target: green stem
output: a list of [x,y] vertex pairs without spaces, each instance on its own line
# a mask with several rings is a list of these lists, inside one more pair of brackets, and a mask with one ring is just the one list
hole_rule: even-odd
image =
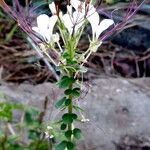
[[[72,95],[68,95],[70,96],[68,97],[71,101],[69,106],[68,107],[68,113],[72,114],[73,110],[73,99]],[[72,123],[68,125],[68,130],[73,130],[72,126],[73,128],[73,123]],[[73,85],[72,83],[69,87],[69,89],[71,89],[72,91]],[[73,140],[72,136],[69,140],[69,142],[72,142]],[[72,74],[72,73],[71,72],[71,74]]]

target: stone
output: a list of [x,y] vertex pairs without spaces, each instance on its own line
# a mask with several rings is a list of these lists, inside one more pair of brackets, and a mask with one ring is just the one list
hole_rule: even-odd
[[[84,99],[79,99],[78,104],[82,106],[85,110],[84,115],[86,119],[89,119],[89,122],[80,123],[80,127],[84,130],[83,131],[85,137],[80,143],[81,149],[86,149],[86,150],[94,148],[94,150],[115,150],[116,148],[115,143],[118,143],[122,136],[127,135],[132,135],[148,137],[150,136],[150,116],[149,118],[150,110],[150,93],[149,89],[150,85],[150,78],[133,79],[113,78],[108,78],[106,79],[97,79],[92,81],[89,92]],[[60,98],[63,91],[58,89],[56,85],[49,83],[45,83],[37,85],[23,84],[17,85],[10,83],[5,83],[0,86],[0,93],[6,95],[8,101],[22,103],[32,105],[42,110],[42,106],[44,102],[45,97],[48,97],[49,103],[47,114],[44,120],[53,120],[60,116],[59,111],[54,108],[53,105],[58,98]],[[0,98],[0,102],[4,99]],[[85,96],[83,92],[83,97]]]

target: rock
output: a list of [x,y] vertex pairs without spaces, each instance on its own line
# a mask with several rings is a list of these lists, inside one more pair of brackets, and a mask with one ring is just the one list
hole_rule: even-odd
[[136,54],[138,55],[143,53],[148,49],[150,48],[150,39],[149,41],[150,35],[150,28],[148,29],[145,27],[146,25],[145,24],[148,22],[145,23],[142,22],[142,24],[144,24],[145,26],[143,26],[143,25],[137,25],[130,28],[128,28],[124,30],[120,33],[113,37],[112,42],[116,44],[125,48],[129,49],[130,52],[131,50]]
[[[83,106],[85,110],[85,117],[91,120],[87,123],[80,124],[84,131],[85,139],[80,143],[81,147],[85,145],[83,149],[90,150],[88,149],[101,150],[115,150],[116,148],[114,143],[118,143],[122,136],[127,135],[134,135],[148,137],[150,136],[150,116],[149,118],[150,110],[150,93],[149,89],[150,85],[150,79],[146,78],[136,79],[121,79],[110,78],[106,79],[98,79],[93,81],[89,92],[84,99],[79,100],[79,104]],[[35,85],[23,84],[19,85],[9,84],[4,84],[0,86],[0,92],[6,95],[8,100],[14,102],[18,102],[27,103],[42,109],[42,105],[44,100],[46,96],[50,99],[49,111],[45,119],[52,120],[59,116],[59,112],[52,107],[52,104],[62,95],[62,91],[57,88],[54,84],[48,83],[42,83],[44,84]]]

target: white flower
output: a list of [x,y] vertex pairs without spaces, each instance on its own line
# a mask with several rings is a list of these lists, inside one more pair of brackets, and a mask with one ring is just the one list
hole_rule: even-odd
[[54,128],[50,126],[47,126],[48,131],[49,130],[52,130]]
[[99,23],[101,24],[97,23],[99,24],[93,23],[96,22],[92,20],[97,19],[96,17],[95,19],[95,16],[92,17],[94,18],[90,17],[90,19],[88,19],[91,25],[92,29],[93,38],[94,38],[98,39],[102,32],[109,28],[110,26],[114,24],[114,21],[110,19],[104,19]]
[[[56,6],[54,2],[53,2],[49,4],[49,8],[52,14],[54,15],[58,15],[57,13]],[[60,19],[62,16],[62,12],[60,11],[59,10],[59,15]]]
[[51,135],[47,132],[43,132],[45,133],[45,137],[46,139],[50,139],[54,138],[54,135],[52,133]]
[[37,27],[32,27],[32,31],[33,30],[40,34],[44,39],[47,43],[50,43],[52,39],[53,31],[53,29],[57,21],[57,18],[59,18],[55,15],[54,15],[50,17],[45,14],[41,14],[43,15],[39,15],[37,18]]
[[77,32],[83,24],[84,22],[83,18],[83,14],[79,12],[75,11],[76,12],[72,13],[72,6],[67,6],[67,12],[66,14],[62,16],[62,21],[63,21],[65,26],[70,34],[70,36],[73,32],[76,33],[77,33]]
[[[94,15],[97,16],[99,16],[98,13],[97,13],[95,8],[91,3],[87,4],[85,3],[87,2],[82,2],[78,0],[71,0],[70,2],[71,4],[75,9],[77,11],[80,13],[82,13],[82,17],[84,17],[81,19],[87,18],[87,19]],[[99,24],[99,20],[92,20],[98,22]]]
[[114,24],[114,21],[110,19],[106,19],[102,20],[101,24],[100,22],[100,18],[98,13],[97,13],[95,8],[91,3],[87,4],[84,1],[84,3],[78,0],[71,0],[70,2],[72,6],[77,10],[75,11],[78,11],[82,13],[82,16],[85,16],[90,23],[92,28],[93,38],[94,40],[94,38],[98,39],[101,33],[107,29],[113,24]]
[[52,14],[55,15],[56,15],[57,11],[56,13],[56,7],[54,2],[53,1],[50,5],[49,3],[49,7],[50,9]]
[[54,41],[55,43],[59,42],[59,40],[60,38],[58,33],[54,34],[52,36],[53,43]]

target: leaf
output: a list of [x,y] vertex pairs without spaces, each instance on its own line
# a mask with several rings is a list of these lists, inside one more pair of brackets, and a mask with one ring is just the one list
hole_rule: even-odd
[[63,54],[63,58],[68,59],[69,57],[69,56],[68,52],[64,52]]
[[26,111],[25,112],[25,121],[28,126],[33,127],[37,127],[39,124],[39,119],[38,121],[39,117],[38,119],[39,115],[39,111],[36,109],[32,107],[28,107]]
[[68,113],[67,113],[63,115],[62,118],[64,124],[71,124],[73,121],[72,115]]
[[69,130],[65,132],[65,136],[68,138],[70,138],[72,134],[72,132],[73,131]]
[[67,113],[63,115],[62,118],[64,124],[70,124],[74,121],[73,120],[77,119],[77,115],[72,113],[73,114]]
[[71,103],[71,99],[66,99],[65,104],[65,106],[69,106]]
[[67,142],[67,150],[73,150],[75,146],[72,142]]
[[65,130],[67,126],[67,125],[63,123],[63,125],[62,123],[60,128],[62,129],[60,130]]
[[70,84],[75,83],[75,79],[73,77],[63,76],[59,82],[59,88],[65,88],[69,87]]
[[33,121],[31,113],[27,112],[25,114],[25,120],[27,124],[32,124]]
[[11,135],[10,137],[9,135],[8,141],[11,143],[15,142],[20,139],[20,136],[18,135]]
[[76,97],[79,97],[80,95],[80,89],[78,88],[74,88],[72,91],[72,95]]
[[80,139],[81,137],[81,130],[77,128],[76,128],[73,130],[73,134],[76,139]]
[[69,95],[72,94],[72,90],[70,89],[66,89],[68,90],[65,90],[64,94],[65,92],[65,95]]
[[73,119],[74,119],[74,120],[78,118],[79,117],[75,114],[71,114]]
[[57,109],[62,107],[66,100],[67,100],[66,97],[63,97],[63,98],[56,102],[55,106]]
[[65,95],[71,95],[75,97],[79,97],[80,95],[80,89],[79,88],[75,88],[73,89],[69,89],[65,90],[64,94],[65,92]]
[[67,145],[67,141],[62,141],[60,144],[56,145],[55,150],[65,150],[65,149]]
[[20,104],[5,102],[0,102],[0,119],[7,121],[11,121],[13,117],[13,110],[19,109],[19,110],[23,108],[24,107]]

